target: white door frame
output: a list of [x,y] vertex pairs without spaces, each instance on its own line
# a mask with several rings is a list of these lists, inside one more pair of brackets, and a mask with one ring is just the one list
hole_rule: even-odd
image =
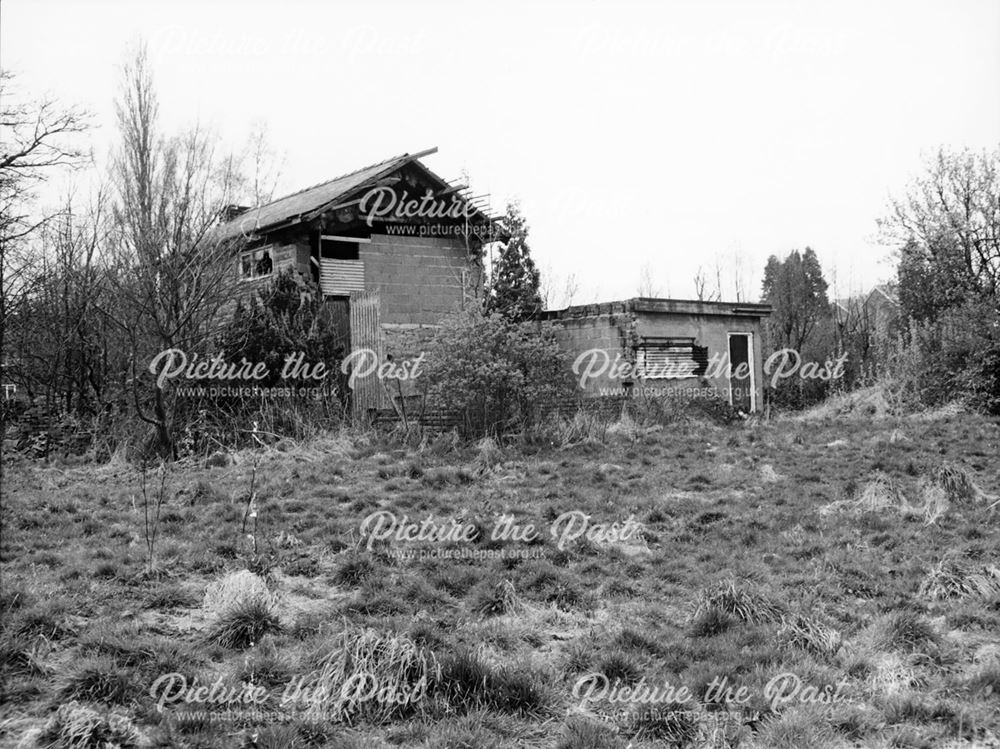
[[745,336],[747,340],[748,361],[750,385],[750,412],[757,412],[757,405],[754,346],[754,333],[745,331],[727,331],[727,358],[729,361],[729,401],[730,405],[735,407],[733,401],[733,390],[732,383],[733,363],[730,357],[731,348],[730,343],[731,338],[735,336]]

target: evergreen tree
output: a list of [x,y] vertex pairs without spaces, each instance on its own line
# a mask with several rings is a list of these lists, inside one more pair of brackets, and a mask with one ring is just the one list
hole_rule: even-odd
[[783,261],[772,255],[766,265],[763,283],[763,301],[772,305],[773,312],[768,321],[772,344],[775,349],[789,347],[801,351],[814,334],[817,328],[829,315],[828,285],[823,276],[819,261],[814,251],[807,247],[803,253],[794,250]]
[[533,318],[541,311],[540,275],[531,257],[527,238],[529,227],[516,202],[508,203],[506,214],[501,220],[503,231],[509,238],[499,252],[499,256],[493,268],[489,293],[486,298],[486,308],[488,312],[495,312],[512,321],[518,322]]

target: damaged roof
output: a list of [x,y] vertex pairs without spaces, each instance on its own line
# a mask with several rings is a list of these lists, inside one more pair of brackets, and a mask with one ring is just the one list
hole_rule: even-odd
[[[436,153],[437,147],[411,154],[406,153],[337,177],[282,197],[263,205],[246,210],[221,226],[220,231],[224,238],[232,238],[241,234],[245,236],[318,214],[333,207],[359,192],[361,188],[371,187],[379,180],[411,162],[417,162],[422,157]],[[445,187],[449,184],[421,163],[421,168]]]

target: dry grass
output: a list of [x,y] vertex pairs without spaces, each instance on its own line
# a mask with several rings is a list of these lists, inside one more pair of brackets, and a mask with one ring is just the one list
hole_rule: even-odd
[[259,576],[247,570],[240,570],[229,574],[221,579],[208,585],[205,593],[203,606],[210,615],[220,616],[238,606],[249,603],[258,602],[269,608],[277,607],[279,600],[269,589],[266,582]]
[[696,619],[704,615],[709,611],[714,611],[742,622],[752,624],[769,624],[779,622],[783,619],[784,611],[782,607],[763,594],[750,588],[738,586],[735,581],[729,580],[701,592],[692,619]]
[[[686,742],[688,747],[973,745],[1000,731],[995,708],[1000,642],[998,528],[988,495],[1000,489],[1000,425],[975,417],[915,419],[855,415],[722,425],[677,420],[668,428],[642,426],[629,415],[612,424],[582,414],[510,444],[463,445],[448,434],[344,433],[176,466],[177,493],[163,507],[161,579],[143,579],[141,514],[131,508],[128,466],[44,466],[24,461],[5,474],[4,548],[0,552],[0,745],[14,745],[27,734],[33,747],[51,721],[50,743],[111,734],[107,701],[155,746],[528,747],[655,747]],[[180,709],[158,714],[147,689],[155,676],[176,671],[203,684],[252,682],[276,690],[267,707],[276,708],[286,681],[303,678],[330,688],[328,720],[245,718],[228,722],[182,718]],[[669,683],[697,691],[722,675],[752,692],[750,705],[714,711],[692,704],[697,726],[659,706],[643,715],[636,705],[596,703],[582,716],[572,692],[577,678],[596,671],[628,685]],[[359,523],[376,509],[422,519],[469,518],[484,532],[470,544],[380,542],[372,552],[359,548]],[[634,517],[643,527],[633,543],[577,541],[557,549],[547,526],[563,513],[580,510],[595,524]],[[790,704],[772,714],[762,695],[766,682],[787,671],[817,689],[844,681],[850,702],[814,711]],[[392,689],[427,683],[422,697],[402,706],[340,689],[371,670]],[[248,558],[237,497],[258,464],[259,559]],[[492,541],[488,532],[501,512],[542,531],[533,541]],[[393,555],[402,551],[474,551],[481,556]]]
[[320,656],[318,667],[305,681],[314,690],[304,706],[320,711],[335,720],[354,722],[362,716],[369,721],[378,723],[419,709],[430,688],[440,678],[440,668],[434,655],[406,636],[381,633],[370,629],[346,629],[332,637],[328,644],[328,651]]
[[117,713],[105,713],[74,701],[70,701],[59,706],[37,738],[37,745],[53,749],[66,749],[117,748],[124,749],[141,746],[145,739],[141,733],[127,716]]
[[988,600],[1000,600],[1000,566],[974,562],[951,554],[932,566],[920,587],[920,594],[925,595],[934,600],[945,600],[956,598],[977,597]]

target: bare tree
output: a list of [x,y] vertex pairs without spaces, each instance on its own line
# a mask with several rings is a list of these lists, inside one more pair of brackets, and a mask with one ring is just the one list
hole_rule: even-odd
[[710,301],[707,291],[708,280],[703,267],[699,266],[693,279],[696,298],[699,301]]
[[26,299],[38,276],[33,271],[37,268],[26,248],[28,240],[56,214],[36,215],[33,209],[35,191],[55,170],[80,166],[86,153],[78,146],[77,136],[88,128],[88,116],[82,109],[63,107],[49,98],[34,102],[22,100],[12,89],[13,77],[8,71],[0,71],[0,125],[4,134],[0,146],[0,380],[4,379],[4,336],[8,319],[17,306]]
[[283,154],[280,159],[269,144],[266,125],[257,122],[252,129],[244,158],[250,162],[252,173],[250,177],[249,194],[252,199],[254,206],[260,206],[272,200],[285,163],[285,158]]
[[662,292],[661,288],[653,279],[653,273],[650,263],[647,261],[640,270],[640,278],[637,291],[638,297],[653,298],[661,296]]
[[43,394],[50,413],[55,406],[81,413],[98,411],[106,380],[108,358],[107,337],[103,335],[96,309],[102,290],[102,274],[98,259],[106,228],[106,193],[99,188],[92,203],[81,211],[73,193],[67,196],[58,216],[41,227],[33,249],[36,271],[32,291],[8,320],[8,342],[16,352],[7,373],[11,381],[24,388],[30,398]]
[[571,274],[561,277],[552,270],[551,266],[547,266],[541,273],[540,292],[544,309],[561,309],[572,305],[579,291],[579,284],[575,274]]
[[743,259],[739,252],[734,249],[731,254],[731,268],[733,284],[734,297],[734,301],[741,303],[747,301],[747,293]]
[[[12,90],[13,77],[8,71],[0,71],[0,175],[0,384],[7,382],[7,327],[11,314],[18,314],[40,278],[30,254],[25,251],[29,239],[51,219],[51,215],[36,215],[32,209],[37,187],[56,171],[77,166],[83,161],[84,153],[75,137],[88,128],[88,115],[81,109],[61,106],[53,100],[29,101],[20,98]],[[0,486],[3,482],[2,441],[6,434],[6,407],[0,403]]]
[[951,306],[971,293],[991,298],[996,305],[1000,299],[1000,149],[980,152],[941,150],[925,164],[923,172],[910,184],[905,195],[891,203],[889,215],[878,222],[882,239],[899,250],[900,300],[905,311],[916,318],[932,317],[941,309]]
[[115,106],[121,140],[112,171],[116,195],[109,278],[115,290],[115,302],[103,310],[120,328],[128,340],[131,394],[138,416],[155,429],[155,448],[164,457],[174,456],[171,394],[144,371],[149,359],[160,351],[172,348],[195,351],[208,342],[221,301],[228,297],[236,280],[236,239],[226,239],[216,230],[223,208],[233,203],[244,186],[237,159],[218,155],[213,138],[197,126],[180,137],[166,138],[158,130],[158,103],[144,47],[124,69],[121,92]]

